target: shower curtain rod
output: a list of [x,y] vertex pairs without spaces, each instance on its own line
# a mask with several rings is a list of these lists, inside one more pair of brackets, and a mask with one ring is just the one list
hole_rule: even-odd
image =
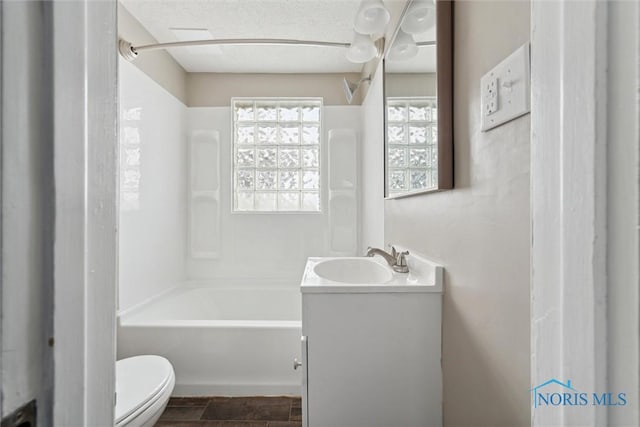
[[287,45],[310,46],[331,47],[348,48],[350,43],[331,42],[308,40],[286,39],[221,39],[203,40],[185,41],[134,46],[126,40],[120,39],[119,44],[119,48],[120,52],[126,59],[131,60],[135,59],[140,52],[164,49],[168,48],[192,46],[223,45]]
[[[119,50],[123,57],[130,61],[134,60],[140,52],[166,49],[168,48],[194,46],[221,45],[287,45],[308,46],[349,48],[351,43],[332,42],[309,40],[287,39],[222,39],[200,40],[174,42],[153,44],[138,46],[134,46],[129,42],[123,39],[119,39]],[[384,39],[382,38],[374,42],[380,55],[384,45]],[[436,45],[435,41],[416,42],[416,46],[427,46]]]

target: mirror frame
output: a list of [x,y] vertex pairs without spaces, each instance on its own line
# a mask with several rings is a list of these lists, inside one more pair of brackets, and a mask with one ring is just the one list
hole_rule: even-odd
[[436,102],[438,113],[438,121],[437,125],[438,131],[438,187],[422,190],[417,190],[391,196],[387,193],[387,169],[388,125],[385,76],[386,72],[386,58],[392,45],[398,33],[403,19],[413,0],[409,0],[405,6],[391,40],[388,44],[382,63],[383,69],[384,138],[384,199],[398,199],[417,195],[433,193],[454,188],[453,135],[453,0],[435,0],[436,11]]

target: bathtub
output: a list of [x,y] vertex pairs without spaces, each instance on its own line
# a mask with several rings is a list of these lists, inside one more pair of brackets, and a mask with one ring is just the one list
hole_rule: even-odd
[[301,306],[299,290],[296,286],[277,286],[261,283],[259,287],[236,283],[232,286],[184,284],[118,315],[118,334],[117,338],[118,358],[142,354],[156,354],[166,357],[174,366],[176,377],[175,396],[200,396],[301,395],[301,370],[293,371],[293,358],[300,359],[301,321]]

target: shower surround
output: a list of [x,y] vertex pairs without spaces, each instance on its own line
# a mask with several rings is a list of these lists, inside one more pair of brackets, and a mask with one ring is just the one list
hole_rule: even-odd
[[118,358],[147,353],[162,355],[173,363],[176,371],[176,395],[249,395],[300,394],[301,376],[293,367],[293,359],[300,356],[300,296],[298,286],[307,257],[357,255],[359,248],[359,167],[357,160],[360,106],[324,106],[321,145],[321,213],[232,213],[232,124],[230,107],[190,108],[178,100],[132,64],[120,60],[120,145],[121,167],[120,184]]

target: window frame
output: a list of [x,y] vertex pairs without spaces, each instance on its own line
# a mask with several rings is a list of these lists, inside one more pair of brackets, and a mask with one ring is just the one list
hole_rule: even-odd
[[[323,97],[233,97],[230,101],[230,153],[229,157],[230,161],[230,196],[231,208],[230,210],[232,215],[321,215],[325,213],[324,191],[325,177],[326,173],[323,160],[325,148],[324,139],[324,101]],[[317,168],[319,176],[318,186],[319,210],[236,210],[236,166],[235,161],[237,144],[236,143],[236,135],[235,104],[238,102],[249,102],[258,103],[262,102],[278,104],[283,103],[290,103],[295,104],[299,107],[303,106],[305,102],[319,104],[319,123],[318,121],[319,140],[317,145],[318,151],[318,166]],[[254,186],[253,193],[255,194],[256,177],[254,175]],[[305,191],[301,189],[296,191],[301,194]],[[281,168],[277,167],[273,169],[279,172]],[[260,122],[253,120],[254,126]],[[279,190],[276,189],[275,193],[278,194]],[[302,119],[298,123],[303,124]],[[301,143],[296,147],[302,147]],[[302,173],[299,180],[302,181]],[[302,172],[303,168],[298,168]],[[275,146],[280,147],[279,143]]]

